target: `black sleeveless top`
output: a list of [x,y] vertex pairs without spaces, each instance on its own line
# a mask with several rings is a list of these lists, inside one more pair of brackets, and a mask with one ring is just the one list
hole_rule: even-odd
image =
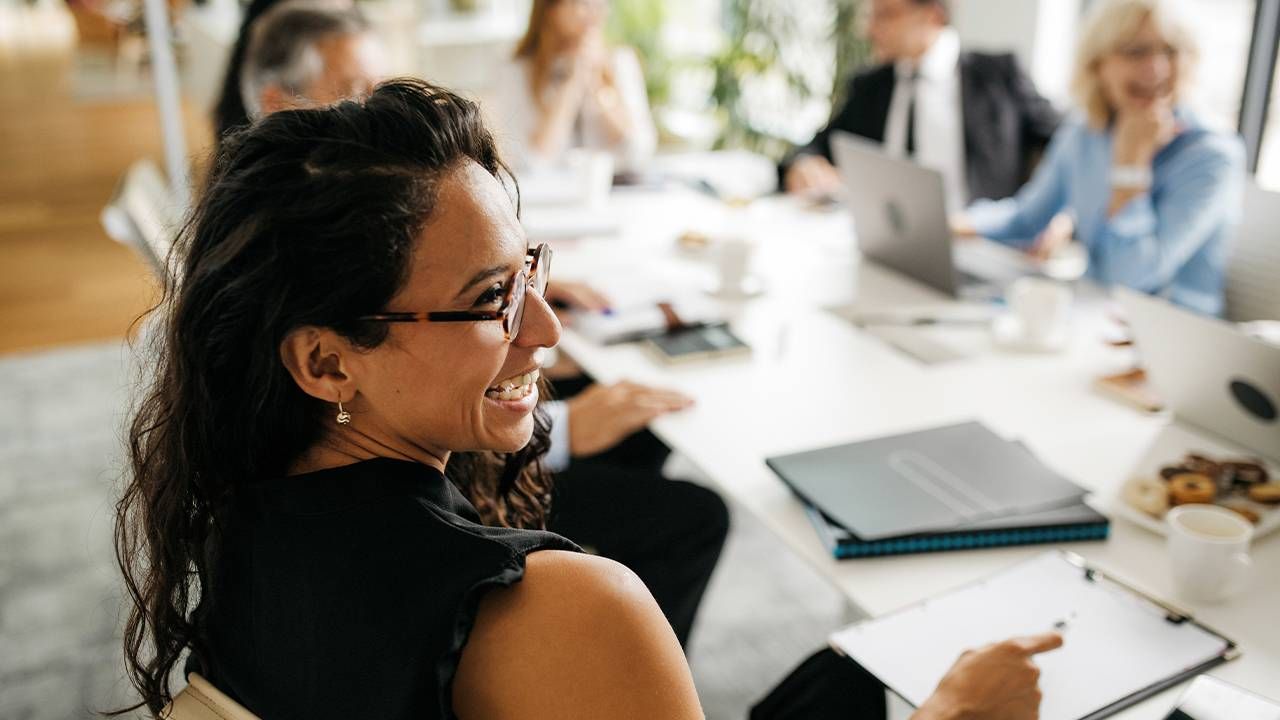
[[527,553],[542,549],[577,550],[576,545],[553,533],[483,526],[473,506],[439,471],[419,464],[380,458],[338,468],[251,484],[236,499],[223,534],[223,544],[197,612],[205,652],[188,659],[187,672],[196,671],[261,718],[453,718],[451,684],[484,591],[520,582]]

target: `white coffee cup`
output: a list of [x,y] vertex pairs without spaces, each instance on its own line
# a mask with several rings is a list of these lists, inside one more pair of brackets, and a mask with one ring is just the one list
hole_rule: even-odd
[[581,149],[572,149],[565,154],[565,163],[577,180],[581,200],[586,206],[597,207],[604,205],[611,191],[614,171],[614,159],[611,153]]
[[755,243],[748,239],[737,237],[727,237],[718,241],[715,251],[715,258],[718,271],[718,279],[717,294],[723,297],[733,298],[750,294],[749,282],[751,261],[755,248]]
[[1059,282],[1039,277],[1023,277],[1013,282],[1006,294],[1006,301],[1019,327],[1022,341],[1032,345],[1046,347],[1060,345],[1065,341],[1069,326],[1073,292],[1069,287]]
[[1248,521],[1233,511],[1215,505],[1191,504],[1175,507],[1167,513],[1168,549],[1175,594],[1188,600],[1205,603],[1221,602],[1242,591],[1250,578],[1251,561],[1247,551],[1255,529]]

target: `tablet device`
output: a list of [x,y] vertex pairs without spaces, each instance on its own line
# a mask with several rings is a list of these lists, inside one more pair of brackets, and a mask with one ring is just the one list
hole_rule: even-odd
[[1196,678],[1190,687],[1181,697],[1177,705],[1164,720],[1280,720],[1280,704],[1210,676],[1203,675]]
[[750,346],[733,334],[726,323],[712,323],[681,328],[647,339],[645,343],[648,349],[664,361],[672,363],[721,357],[742,356],[750,353]]

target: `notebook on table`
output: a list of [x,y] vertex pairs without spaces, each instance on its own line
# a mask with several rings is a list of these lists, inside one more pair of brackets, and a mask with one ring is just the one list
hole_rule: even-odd
[[1041,671],[1039,686],[1043,694],[1039,717],[1043,720],[1094,720],[1108,716],[1239,655],[1236,644],[1188,615],[1139,592],[1092,567],[1074,554],[1051,550],[981,580],[917,604],[837,631],[829,638],[833,648],[855,660],[912,705],[921,705],[962,652],[1012,637],[1038,634],[1057,628],[1064,634],[1064,646],[1034,658]]
[[935,534],[966,530],[987,521],[1080,506],[1086,491],[1044,465],[1024,445],[1003,439],[977,421],[957,424],[766,459],[766,464],[801,498],[864,543],[921,534]]
[[1071,506],[975,522],[939,532],[914,534],[875,540],[864,540],[829,518],[812,505],[806,504],[805,509],[820,538],[836,559],[847,559],[930,552],[940,552],[1017,545],[1025,545],[1104,540],[1108,537],[1110,524],[1107,518],[1082,502]]

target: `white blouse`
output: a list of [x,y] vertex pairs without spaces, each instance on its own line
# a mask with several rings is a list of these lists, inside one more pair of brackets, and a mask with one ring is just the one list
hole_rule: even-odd
[[554,163],[561,159],[566,151],[578,148],[612,153],[617,171],[641,169],[652,156],[656,147],[657,137],[650,111],[644,77],[636,54],[629,48],[617,48],[610,53],[614,81],[624,109],[630,120],[631,130],[629,136],[615,140],[611,135],[601,109],[590,94],[585,99],[573,132],[559,141],[561,146],[544,155],[533,150],[532,137],[537,125],[539,109],[533,97],[529,63],[525,58],[513,58],[500,68],[495,86],[483,102],[488,121],[498,140],[504,159],[515,168],[526,168],[543,163]]

